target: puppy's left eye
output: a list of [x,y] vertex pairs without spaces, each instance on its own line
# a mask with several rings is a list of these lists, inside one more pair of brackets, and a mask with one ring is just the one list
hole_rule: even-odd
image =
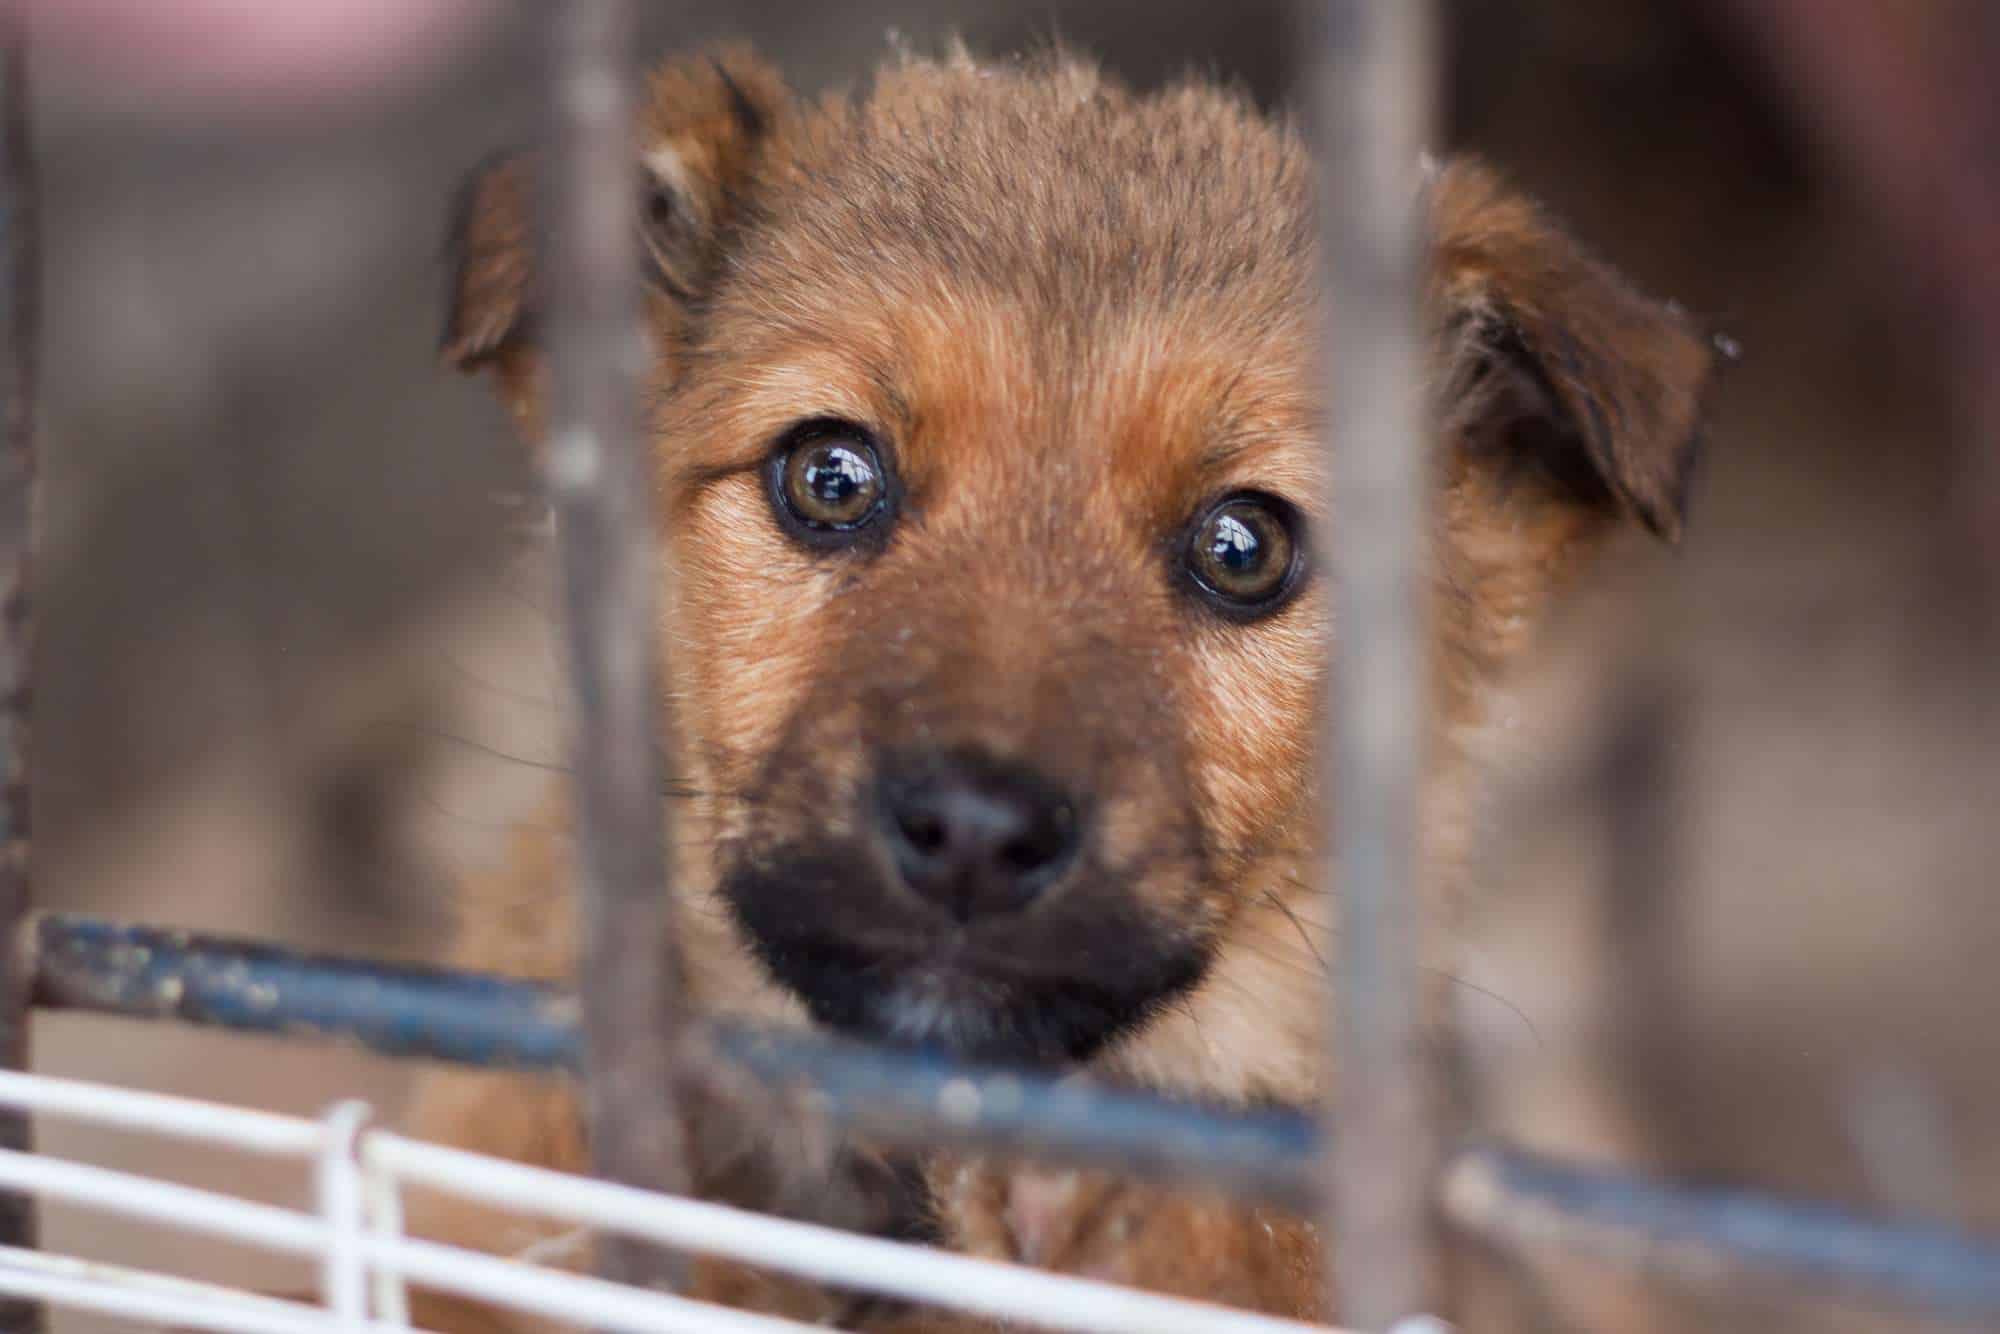
[[1298,586],[1303,565],[1297,512],[1287,502],[1263,493],[1246,492],[1227,497],[1212,507],[1195,525],[1183,560],[1197,588],[1219,609],[1235,615],[1260,615],[1277,609]]
[[773,504],[794,535],[815,545],[840,545],[876,523],[889,508],[889,478],[880,453],[866,430],[845,422],[815,421],[794,429],[773,455],[769,473]]

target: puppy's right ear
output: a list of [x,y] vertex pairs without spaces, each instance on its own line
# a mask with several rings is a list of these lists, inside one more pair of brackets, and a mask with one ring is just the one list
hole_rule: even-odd
[[[716,240],[740,208],[763,150],[789,108],[789,93],[775,71],[744,49],[731,49],[668,64],[648,78],[638,118],[640,209],[633,222],[640,232],[647,318],[658,338],[672,340],[691,299],[702,289],[716,257]],[[541,240],[537,203],[540,153],[522,152],[491,159],[474,172],[461,189],[446,241],[450,275],[441,356],[460,371],[494,371],[501,394],[526,436],[541,435],[542,368],[539,347]]]

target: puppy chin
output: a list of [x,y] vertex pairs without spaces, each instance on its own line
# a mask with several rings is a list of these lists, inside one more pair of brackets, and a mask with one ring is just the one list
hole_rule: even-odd
[[[1096,895],[1080,891],[1054,913],[1031,912],[969,930],[910,909],[874,879],[866,862],[833,850],[799,851],[743,864],[721,886],[745,940],[770,976],[800,998],[815,1021],[833,1030],[891,1045],[922,1048],[981,1063],[1046,1067],[1085,1061],[1107,1043],[1143,1025],[1154,1013],[1199,982],[1210,957],[1205,947],[1147,927],[1108,886]],[[1115,952],[1098,947],[1106,939],[1120,942]]]
[[920,966],[865,993],[846,1028],[884,1044],[928,1050],[979,1063],[1033,1067],[1054,1067],[1084,1061],[1111,1040],[1142,1025],[1151,1014],[1194,982],[1200,971],[1200,962],[1187,961],[1157,975],[1157,980],[1142,991],[1113,993],[1093,983],[1043,981],[1037,984],[1005,984],[935,966]]
[[881,1041],[894,1045],[939,1050],[974,1059],[1009,1060],[1027,1059],[1029,1054],[1020,1050],[1022,1044],[1005,1032],[1000,1010],[989,1000],[970,994],[978,989],[955,984],[953,979],[930,970],[891,985],[865,1001],[864,1029]]

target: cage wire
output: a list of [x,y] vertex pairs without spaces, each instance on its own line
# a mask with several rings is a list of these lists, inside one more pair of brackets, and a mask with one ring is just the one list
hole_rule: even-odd
[[309,1259],[320,1273],[318,1306],[16,1246],[0,1247],[0,1293],[118,1316],[236,1334],[305,1334],[309,1331],[411,1329],[406,1285],[413,1283],[517,1312],[632,1331],[780,1331],[819,1327],[710,1305],[654,1289],[428,1242],[402,1232],[402,1191],[407,1187],[690,1254],[715,1256],[821,1283],[1052,1330],[1171,1334],[1175,1331],[1269,1334],[1325,1328],[856,1234],[494,1159],[412,1139],[371,1126],[365,1104],[343,1101],[317,1121],[41,1075],[0,1071],[0,1106],[41,1118],[71,1120],[248,1155],[296,1162],[313,1177],[313,1210],[288,1209],[129,1172],[11,1150],[0,1151],[0,1188],[172,1229],[198,1231],[268,1252]]

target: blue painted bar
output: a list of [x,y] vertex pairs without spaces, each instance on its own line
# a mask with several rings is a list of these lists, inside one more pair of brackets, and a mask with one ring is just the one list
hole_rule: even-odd
[[578,1055],[577,1005],[573,996],[551,987],[497,977],[313,955],[261,944],[151,927],[116,924],[81,917],[48,915],[37,921],[38,966],[34,1000],[41,1006],[158,1019],[282,1036],[307,1035],[350,1039],[385,1055],[502,1068],[571,1069]]
[[891,1049],[821,1036],[724,1029],[714,1035],[719,1056],[768,1084],[806,1087],[833,1121],[869,1137],[907,1146],[992,1150],[1186,1185],[1206,1184],[1243,1198],[1307,1212],[1317,1199],[1315,1118],[1290,1109],[1234,1110],[1179,1101],[1034,1073],[964,1065],[941,1055]]
[[[265,944],[50,914],[37,922],[39,964],[35,1000],[46,1007],[184,1022],[260,1034],[348,1039],[385,1055],[487,1067],[575,1072],[581,1049],[575,997],[554,987],[492,976],[299,953]],[[961,1066],[936,1054],[878,1048],[815,1034],[758,1032],[708,1025],[700,1035],[718,1058],[769,1086],[811,1091],[815,1108],[839,1124],[892,1144],[1014,1150],[1047,1159],[1167,1180],[1204,1180],[1244,1197],[1309,1207],[1314,1191],[1311,1163],[1316,1134],[1310,1118],[1283,1109],[1242,1114],[1026,1072]]]
[[[877,1048],[815,1034],[762,1032],[708,1025],[700,1034],[715,1056],[768,1087],[804,1091],[830,1120],[889,1145],[997,1150],[1226,1192],[1302,1211],[1315,1202],[1319,1135],[1314,1117],[1286,1109],[1232,1112],[1030,1072],[965,1067],[935,1054]],[[1454,1227],[1502,1245],[1572,1247],[1623,1265],[1708,1284],[1714,1274],[1982,1318],[2000,1318],[2000,1240],[1742,1191],[1672,1185],[1621,1172],[1554,1162],[1509,1149],[1480,1147],[1459,1153],[1445,1177],[1443,1210]],[[579,1041],[574,1000],[558,988],[492,976],[302,954],[263,944],[65,916],[37,920],[37,1005],[138,1018],[167,1019],[260,1034],[344,1038],[391,1056],[494,1067],[565,1072],[575,1069]]]
[[1506,1246],[1570,1248],[1630,1268],[1685,1278],[1702,1288],[1715,1288],[1718,1276],[1731,1283],[1781,1278],[1827,1297],[1907,1305],[1950,1315],[2000,1317],[2000,1241],[1922,1222],[1877,1220],[1840,1209],[1739,1190],[1683,1186],[1618,1171],[1559,1162],[1507,1148],[1477,1148],[1461,1153],[1445,1177],[1444,1208],[1455,1224]]

